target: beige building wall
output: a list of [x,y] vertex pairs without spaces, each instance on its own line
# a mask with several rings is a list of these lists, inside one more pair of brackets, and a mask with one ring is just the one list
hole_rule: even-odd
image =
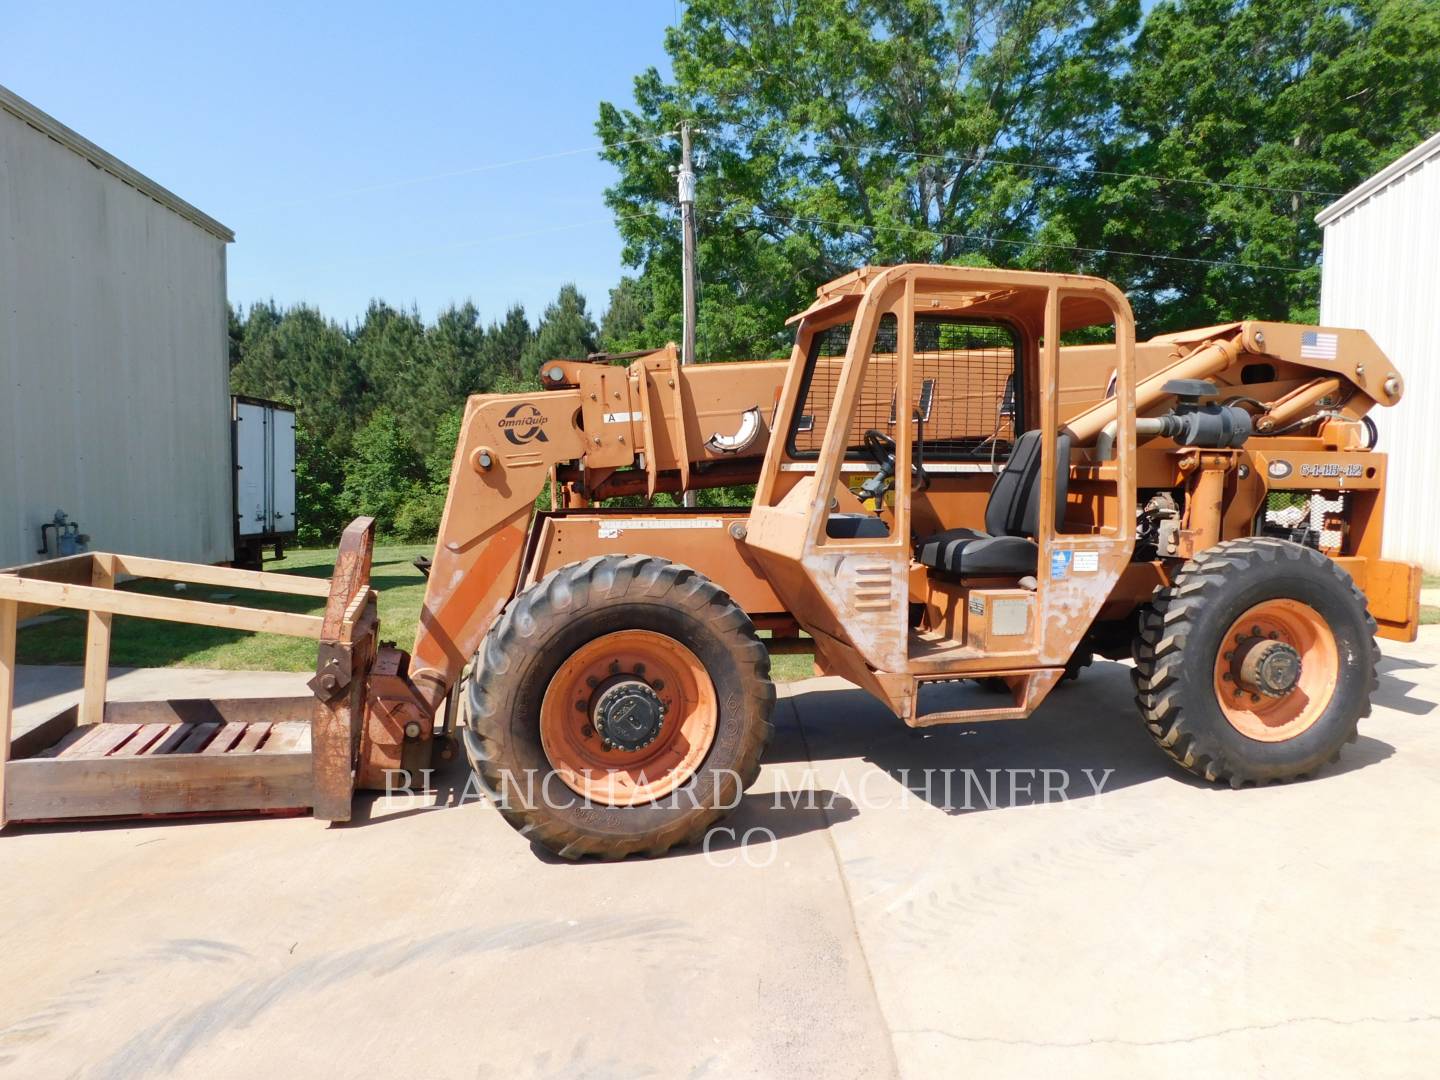
[[226,561],[232,557],[232,485],[228,394],[226,252],[230,231],[9,92],[0,87],[0,566],[35,560],[42,524],[61,508],[82,525],[97,549],[206,562]]

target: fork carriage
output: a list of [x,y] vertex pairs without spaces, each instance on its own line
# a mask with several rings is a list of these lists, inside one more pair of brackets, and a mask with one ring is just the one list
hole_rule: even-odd
[[[369,584],[373,549],[373,518],[358,518],[344,531],[331,580],[94,552],[0,571],[0,824],[125,816],[155,816],[253,812],[312,812],[322,820],[349,820],[364,721],[366,688],[377,656],[377,596]],[[313,639],[319,651],[312,696],[112,702],[106,700],[112,621],[115,614]],[[87,612],[83,692],[79,702],[12,740],[17,622],[57,608]],[[325,599],[322,616],[115,590],[116,581],[124,576]]]

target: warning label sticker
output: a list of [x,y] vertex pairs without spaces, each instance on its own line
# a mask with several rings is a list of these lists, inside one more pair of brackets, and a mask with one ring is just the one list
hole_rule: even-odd
[[1057,549],[1051,551],[1050,576],[1052,580],[1063,580],[1068,576],[1075,552],[1067,549]]

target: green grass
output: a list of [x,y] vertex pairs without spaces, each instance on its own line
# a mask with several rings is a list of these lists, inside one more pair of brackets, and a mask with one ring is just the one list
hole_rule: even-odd
[[1419,618],[1420,625],[1433,625],[1440,624],[1440,607],[1422,605],[1420,609]]
[[771,657],[771,676],[773,682],[790,682],[814,677],[813,656],[808,654],[803,655],[786,654]]
[[[115,616],[112,631],[111,664],[128,667],[187,667],[241,670],[309,671],[315,667],[315,642],[266,634]],[[426,545],[385,545],[375,549],[371,583],[377,591],[382,638],[409,648],[414,639],[426,580],[410,562],[418,554],[430,555],[434,549]],[[85,613],[64,612],[59,620],[21,629],[18,638],[17,659],[26,664],[81,664],[85,633]],[[303,613],[321,614],[325,603],[322,599],[190,585],[178,593],[171,582],[135,581],[121,587],[126,590]],[[292,550],[283,560],[266,562],[265,570],[328,579],[334,565],[336,548]]]
[[1440,588],[1440,574],[1432,573],[1425,573],[1422,578],[1422,588],[1427,589]]
[[[309,640],[208,627],[115,616],[112,631],[111,665],[126,667],[181,667],[239,670],[312,671],[315,665],[315,644]],[[375,549],[371,581],[378,594],[381,637],[409,650],[414,641],[426,580],[412,564],[415,555],[434,553],[429,545],[381,545]],[[24,664],[82,664],[85,633],[85,613],[56,611],[59,619],[20,630],[16,657]],[[191,585],[177,593],[172,582],[138,581],[121,586],[126,590],[303,613],[321,614],[324,600]],[[327,579],[333,570],[336,548],[291,550],[283,560],[266,562],[265,570]],[[779,682],[810,678],[813,672],[811,655],[780,655],[772,658],[772,679]]]

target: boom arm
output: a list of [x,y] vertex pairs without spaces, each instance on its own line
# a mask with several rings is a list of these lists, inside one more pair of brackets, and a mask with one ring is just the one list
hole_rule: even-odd
[[433,715],[513,593],[519,578],[532,511],[549,477],[571,482],[588,498],[610,493],[619,481],[651,495],[662,489],[682,490],[703,485],[702,473],[711,472],[726,483],[754,478],[769,442],[769,422],[788,362],[764,361],[681,368],[672,345],[623,367],[580,361],[550,361],[540,371],[543,393],[473,396],[467,403],[410,666],[410,678]]

